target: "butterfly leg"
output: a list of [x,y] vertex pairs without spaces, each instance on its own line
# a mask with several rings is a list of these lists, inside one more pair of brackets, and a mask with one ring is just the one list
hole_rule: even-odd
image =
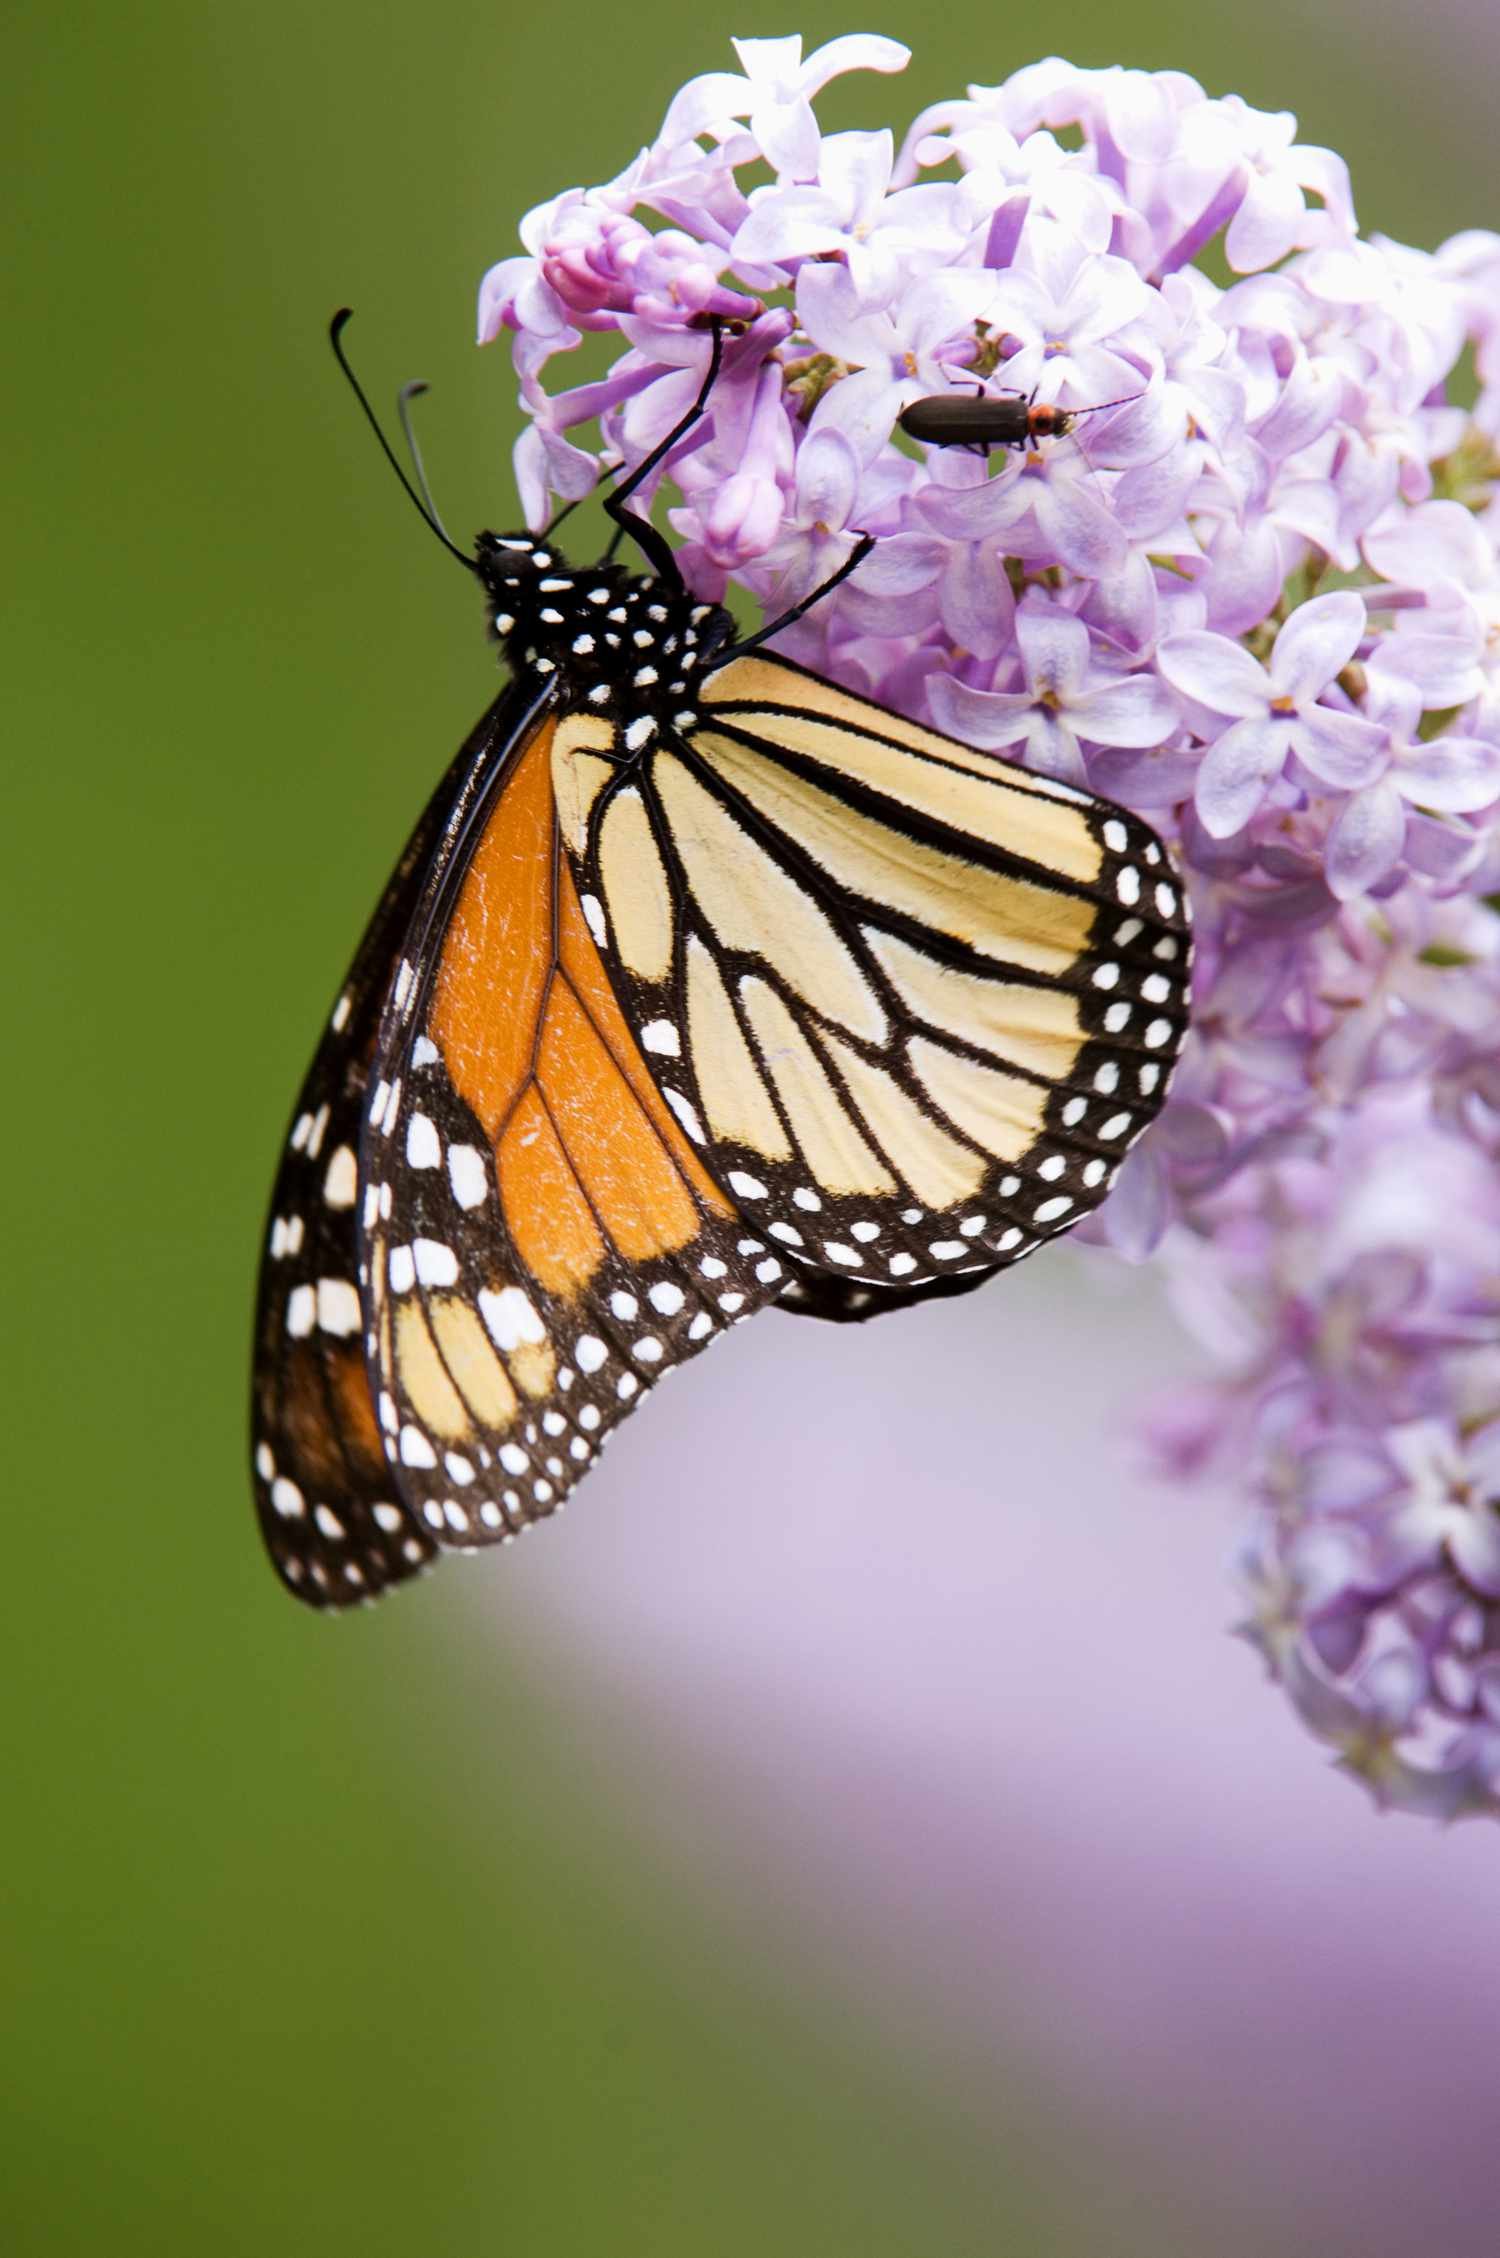
[[775,619],[765,624],[754,634],[731,648],[714,663],[723,664],[744,656],[783,631],[802,617],[855,571],[874,546],[875,536],[862,532],[848,557],[838,569],[800,601]]
[[646,517],[627,506],[631,497],[651,476],[703,414],[723,364],[723,326],[716,318],[712,324],[712,346],[707,372],[693,405],[674,427],[615,489],[602,506],[615,523],[619,534],[629,534],[641,550],[655,575],[670,589],[681,590],[683,584],[673,550],[663,534]]

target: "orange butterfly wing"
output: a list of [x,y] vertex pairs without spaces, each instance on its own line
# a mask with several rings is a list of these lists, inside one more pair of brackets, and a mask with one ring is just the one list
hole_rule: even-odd
[[551,763],[557,719],[543,710],[521,735],[502,772],[476,778],[467,830],[439,852],[408,956],[396,975],[361,1152],[366,1347],[384,1447],[408,1505],[435,1542],[466,1547],[504,1538],[557,1508],[613,1429],[658,1378],[782,1289],[784,1265],[716,1187],[657,1088],[617,1002],[561,845]]

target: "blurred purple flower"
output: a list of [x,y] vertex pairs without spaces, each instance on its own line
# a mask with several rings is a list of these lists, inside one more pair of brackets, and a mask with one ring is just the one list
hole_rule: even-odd
[[[539,205],[480,289],[480,338],[507,337],[530,423],[516,465],[529,523],[589,489],[605,458],[637,464],[685,411],[702,380],[712,315],[731,325],[707,414],[666,465],[684,574],[707,596],[736,584],[774,611],[814,593],[865,530],[879,537],[867,562],[789,633],[789,652],[897,709],[1143,809],[1170,842],[1192,897],[1198,936],[1193,1029],[1169,1102],[1088,1233],[1132,1261],[1153,1253],[1215,1374],[1165,1406],[1156,1424],[1162,1459],[1184,1476],[1224,1454],[1251,1496],[1240,1566],[1251,1636],[1300,1717],[1384,1803],[1438,1815],[1500,1810],[1500,510],[1500,235],[1471,229],[1434,254],[1359,233],[1345,165],[1298,142],[1294,117],[1211,96],[1183,72],[1080,68],[1056,56],[924,111],[898,145],[884,125],[823,137],[813,100],[840,73],[901,69],[905,48],[858,34],[804,54],[797,38],[736,42],[740,70],[695,78],[672,100],[658,134],[615,179]],[[899,441],[898,414],[921,394],[974,387],[1111,412],[996,463]],[[565,391],[544,380],[587,336],[619,344],[604,375]],[[1479,376],[1472,415],[1447,390],[1467,349]],[[1218,236],[1235,279],[1226,288],[1195,262]],[[598,453],[572,436],[597,418]]]

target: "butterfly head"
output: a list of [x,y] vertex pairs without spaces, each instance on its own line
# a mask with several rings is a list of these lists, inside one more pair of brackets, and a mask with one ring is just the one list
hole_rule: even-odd
[[476,540],[475,551],[479,577],[498,603],[506,596],[534,590],[538,579],[553,571],[568,572],[567,564],[544,538],[525,533],[502,535],[483,531]]
[[618,567],[606,566],[577,574],[546,538],[523,533],[503,535],[485,532],[476,539],[476,569],[485,594],[492,635],[510,649],[513,664],[518,651],[534,661],[539,651],[551,651],[554,658],[590,619],[585,607],[586,590],[601,585],[611,587],[623,577]]

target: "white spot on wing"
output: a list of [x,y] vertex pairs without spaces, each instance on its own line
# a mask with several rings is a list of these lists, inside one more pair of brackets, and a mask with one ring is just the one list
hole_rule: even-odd
[[698,1144],[705,1143],[705,1134],[699,1117],[688,1099],[676,1090],[662,1085],[662,1094],[687,1133]]
[[442,1154],[441,1142],[435,1124],[427,1115],[417,1111],[411,1116],[408,1126],[406,1145],[407,1162],[414,1168],[425,1170],[438,1168],[441,1164]]
[[484,1157],[476,1147],[468,1144],[449,1145],[447,1156],[449,1178],[455,1200],[461,1207],[471,1210],[482,1206],[488,1194],[488,1178]]
[[321,1330],[339,1337],[346,1337],[359,1331],[361,1323],[360,1299],[353,1285],[347,1281],[331,1278],[320,1278],[317,1285],[317,1318]]
[[326,1204],[333,1209],[346,1209],[355,1205],[357,1174],[355,1155],[349,1145],[340,1145],[330,1158],[324,1179],[323,1196]]
[[455,1284],[458,1277],[458,1262],[453,1250],[444,1244],[425,1237],[419,1237],[413,1242],[412,1251],[418,1281],[424,1286],[440,1287]]
[[497,1291],[482,1290],[477,1297],[481,1316],[495,1344],[503,1351],[510,1351],[526,1344],[538,1344],[546,1340],[546,1331],[542,1321],[528,1297],[520,1288],[512,1286]]

